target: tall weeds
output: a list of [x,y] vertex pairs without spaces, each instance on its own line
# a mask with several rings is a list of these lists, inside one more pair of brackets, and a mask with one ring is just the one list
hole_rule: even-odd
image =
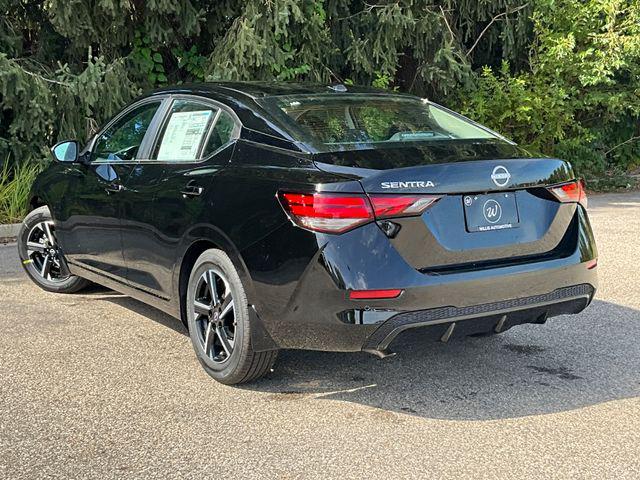
[[0,224],[20,222],[28,212],[29,195],[33,181],[41,169],[41,164],[24,162],[16,165],[10,166],[12,162],[6,160],[0,171]]

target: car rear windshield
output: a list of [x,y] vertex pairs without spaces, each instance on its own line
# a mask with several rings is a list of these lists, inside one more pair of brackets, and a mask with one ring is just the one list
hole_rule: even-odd
[[287,125],[295,136],[304,143],[310,144],[320,151],[354,150],[371,148],[404,142],[423,142],[469,140],[495,140],[501,137],[444,108],[419,98],[407,96],[351,94],[297,95],[268,97],[262,100],[263,106]]

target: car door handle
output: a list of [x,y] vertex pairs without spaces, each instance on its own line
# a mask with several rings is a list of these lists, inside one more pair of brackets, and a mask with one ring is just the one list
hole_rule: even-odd
[[121,192],[125,190],[125,187],[121,184],[112,184],[105,187],[105,190],[108,194],[113,193],[117,193]]
[[189,182],[181,192],[184,199],[185,198],[190,197],[194,197],[198,196],[202,194],[204,190],[204,188],[196,185],[195,183],[191,182]]

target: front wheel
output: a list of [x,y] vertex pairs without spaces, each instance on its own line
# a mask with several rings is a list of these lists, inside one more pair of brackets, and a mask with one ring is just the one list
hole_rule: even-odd
[[277,356],[277,351],[254,352],[251,343],[251,325],[249,319],[249,308],[245,291],[235,267],[227,254],[220,250],[211,249],[204,252],[197,260],[190,275],[187,296],[186,312],[190,336],[198,359],[207,373],[217,381],[228,385],[248,382],[260,378],[271,369]]
[[34,210],[27,215],[22,224],[18,239],[18,251],[22,266],[31,280],[44,290],[59,293],[74,293],[87,286],[89,282],[85,279],[72,275],[69,271],[63,253],[59,248],[51,215],[48,207],[44,206]]

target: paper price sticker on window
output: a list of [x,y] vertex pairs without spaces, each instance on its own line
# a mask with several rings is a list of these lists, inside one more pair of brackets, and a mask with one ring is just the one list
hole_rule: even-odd
[[179,112],[172,114],[166,128],[158,153],[157,160],[172,160],[176,161],[193,160],[197,159],[198,151],[208,127],[213,111],[207,110],[205,111]]

